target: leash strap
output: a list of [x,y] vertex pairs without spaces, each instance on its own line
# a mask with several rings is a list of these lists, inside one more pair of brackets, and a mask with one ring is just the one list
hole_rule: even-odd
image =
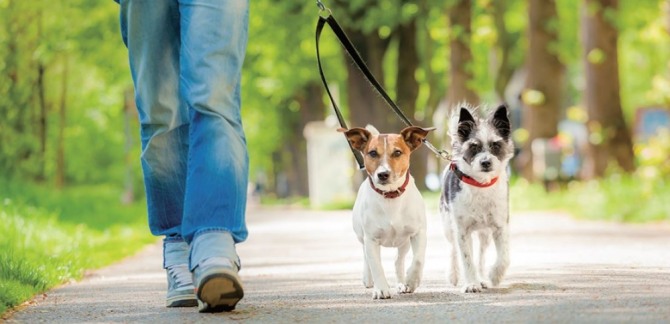
[[[327,23],[337,37],[340,42],[354,62],[359,70],[364,74],[373,87],[381,96],[406,126],[413,126],[409,119],[405,116],[401,110],[389,96],[371,72],[355,48],[333,16],[330,14],[325,18],[319,15],[319,22],[317,25],[317,47],[320,32],[323,27],[323,25]],[[321,60],[317,57],[319,61]],[[322,70],[321,73],[323,75]]]
[[[337,115],[338,120],[343,128],[348,129],[342,116],[328,87],[320,59],[319,44],[320,35],[326,23],[337,37],[339,41],[360,71],[364,74],[373,87],[382,97],[393,111],[401,120],[407,126],[413,126],[409,119],[405,116],[401,110],[389,96],[371,72],[355,48],[333,16],[330,9],[325,8],[321,2],[317,0],[317,5],[322,12],[326,11],[327,15],[326,17],[319,15],[316,31],[316,49],[318,66],[322,81]],[[448,152],[436,149],[428,140],[423,139],[424,144],[436,155],[446,160],[450,160],[450,156]],[[361,170],[364,168],[361,153],[357,151],[350,146],[350,147],[355,156]]]
[[[320,16],[317,24],[316,31],[316,50],[318,66],[321,79],[335,111],[338,120],[341,127],[345,129],[349,129],[348,128],[345,121],[332,95],[327,83],[325,75],[323,71],[320,57],[319,42],[320,36],[324,26],[327,20]],[[364,165],[363,156],[359,151],[355,150],[349,141],[347,139],[347,142],[355,158],[359,168],[361,170],[365,169]],[[330,14],[329,18],[333,16]]]

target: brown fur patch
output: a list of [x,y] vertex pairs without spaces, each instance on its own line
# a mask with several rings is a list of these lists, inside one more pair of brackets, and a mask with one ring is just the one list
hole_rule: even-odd
[[409,167],[409,157],[412,150],[410,148],[404,140],[402,136],[398,134],[382,134],[377,136],[373,135],[368,142],[363,152],[365,156],[365,166],[368,173],[373,175],[378,168],[383,164],[387,164],[392,174],[390,181],[392,182],[404,175]]

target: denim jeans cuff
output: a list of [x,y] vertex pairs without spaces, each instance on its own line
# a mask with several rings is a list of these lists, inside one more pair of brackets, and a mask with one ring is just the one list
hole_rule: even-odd
[[189,246],[184,240],[169,238],[171,239],[166,238],[163,243],[163,268],[167,269],[169,267],[173,265],[182,264],[188,264],[189,258]]
[[213,257],[223,257],[233,261],[240,269],[240,262],[236,250],[232,234],[228,231],[224,230],[205,230],[196,233],[191,245],[190,256],[190,270],[192,271],[204,260]]

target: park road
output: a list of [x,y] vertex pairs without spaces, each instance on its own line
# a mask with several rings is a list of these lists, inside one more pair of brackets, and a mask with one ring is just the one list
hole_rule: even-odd
[[[501,286],[478,294],[466,294],[446,283],[447,243],[443,235],[440,216],[434,212],[428,212],[428,242],[426,263],[422,284],[414,294],[395,295],[389,300],[371,300],[372,292],[361,284],[362,249],[352,231],[350,211],[313,211],[297,209],[271,209],[251,207],[248,213],[249,240],[237,246],[243,265],[241,273],[245,288],[245,297],[233,313],[199,314],[195,308],[168,309],[164,307],[166,280],[161,264],[161,244],[155,244],[118,264],[93,272],[81,281],[65,285],[38,297],[4,320],[11,323],[108,323],[112,322],[175,323],[189,322],[294,323],[496,323],[517,322],[588,323],[618,322],[641,323],[670,323],[670,225],[666,223],[635,225],[574,220],[564,215],[552,213],[531,213],[513,214],[511,218],[511,265]],[[394,286],[393,249],[382,249],[383,263],[389,282]]]

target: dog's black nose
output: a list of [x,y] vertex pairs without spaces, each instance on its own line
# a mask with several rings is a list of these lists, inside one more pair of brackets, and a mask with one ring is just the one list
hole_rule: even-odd
[[490,169],[491,165],[491,161],[487,160],[481,161],[481,167],[485,170],[486,170]]
[[390,172],[386,171],[385,172],[381,172],[377,174],[378,179],[383,182],[388,180],[390,175]]

